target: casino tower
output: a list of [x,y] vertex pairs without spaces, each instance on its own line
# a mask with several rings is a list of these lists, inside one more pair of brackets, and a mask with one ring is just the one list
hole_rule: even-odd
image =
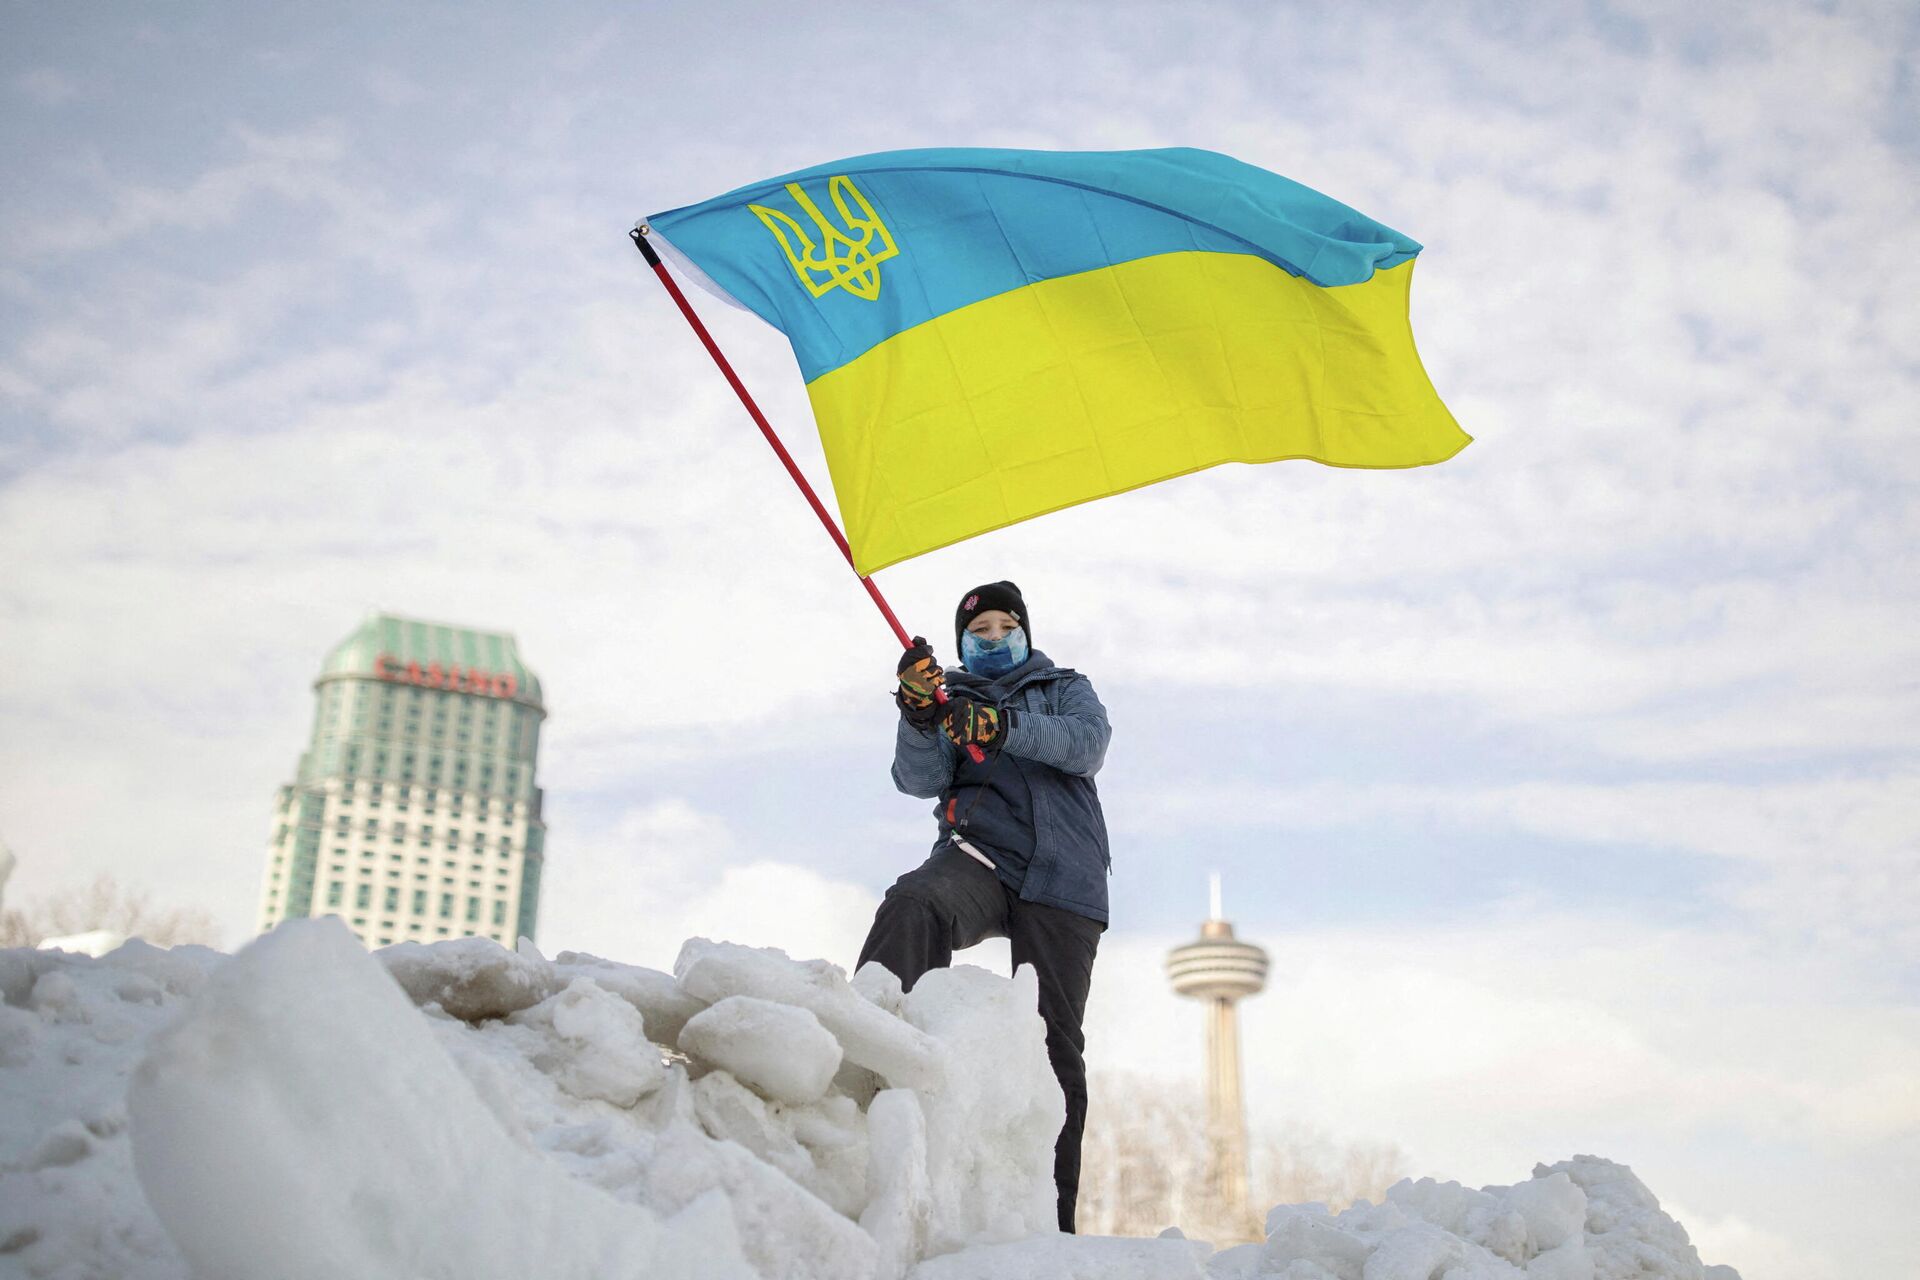
[[261,916],[262,931],[287,918],[338,915],[367,946],[475,935],[514,945],[519,936],[534,936],[546,833],[536,772],[539,731],[545,712],[540,681],[522,661],[512,636],[378,614],[329,652],[316,681],[313,728],[294,781],[279,788],[267,859]]

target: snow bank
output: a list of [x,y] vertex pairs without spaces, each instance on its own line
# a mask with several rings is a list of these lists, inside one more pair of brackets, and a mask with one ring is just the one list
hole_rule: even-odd
[[1031,972],[1007,980],[967,966],[928,975],[909,993],[872,965],[850,981],[838,967],[726,943],[689,941],[671,975],[565,952],[555,961],[478,940],[395,947],[368,957],[335,920],[286,924],[235,956],[130,943],[105,957],[0,951],[0,1273],[60,1278],[389,1277],[667,1277],[952,1280],[1008,1276],[1097,1280],[1738,1280],[1728,1268],[1703,1268],[1682,1230],[1627,1168],[1588,1156],[1545,1167],[1511,1188],[1408,1181],[1337,1216],[1316,1205],[1275,1207],[1263,1242],[1217,1252],[1201,1241],[1073,1238],[1053,1232],[1052,1144],[1064,1111],[1046,1059]]
[[133,1078],[129,1101],[135,1167],[149,1203],[197,1276],[238,1278],[271,1275],[291,1279],[445,1274],[469,1278],[749,1276],[723,1199],[711,1198],[668,1220],[579,1183],[495,1123],[416,1010],[336,919],[275,931],[217,970],[190,1011],[161,1035]]

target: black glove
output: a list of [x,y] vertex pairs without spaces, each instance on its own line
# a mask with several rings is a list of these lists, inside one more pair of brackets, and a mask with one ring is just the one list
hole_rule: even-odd
[[944,683],[944,673],[934,657],[933,651],[924,638],[915,636],[913,646],[905,650],[898,664],[895,699],[903,717],[910,723],[922,728],[931,727],[940,717],[942,710],[937,696]]
[[991,747],[1001,740],[1004,729],[1011,724],[1012,712],[1004,712],[988,703],[978,702],[962,694],[952,696],[944,709],[941,724],[942,730],[957,747],[977,746],[983,748]]

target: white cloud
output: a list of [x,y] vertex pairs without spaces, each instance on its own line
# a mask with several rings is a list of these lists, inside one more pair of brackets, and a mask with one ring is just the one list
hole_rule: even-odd
[[45,107],[62,106],[78,97],[81,91],[80,85],[73,77],[58,69],[50,67],[39,67],[18,73],[12,78],[11,85],[16,92]]
[[1825,1253],[1802,1248],[1781,1234],[1734,1214],[1715,1217],[1694,1213],[1684,1205],[1668,1202],[1662,1207],[1684,1225],[1701,1258],[1708,1263],[1734,1266],[1744,1280],[1852,1280],[1859,1274],[1844,1269]]
[[741,850],[729,822],[676,797],[627,811],[608,831],[570,833],[566,857],[553,859],[547,868],[539,927],[543,951],[579,950],[670,971],[682,941],[693,936],[781,948],[797,959],[825,958],[851,972],[879,898],[865,887],[833,879],[811,868]]
[[1477,833],[1492,844],[1516,834],[1578,845],[1682,851],[1729,861],[1724,893],[1753,924],[1784,943],[1812,940],[1848,954],[1898,963],[1920,940],[1920,777],[1902,771],[1882,775],[1745,784],[1694,782],[1534,782],[1492,786],[1373,784],[1186,786],[1134,805],[1130,815],[1148,832],[1173,832],[1194,821],[1298,829],[1353,827],[1397,820]]
[[296,133],[274,135],[236,127],[232,135],[240,156],[205,170],[184,186],[168,187],[128,181],[96,164],[92,175],[107,203],[100,212],[72,212],[13,229],[12,251],[28,258],[79,254],[109,249],[130,237],[162,229],[202,231],[232,222],[249,200],[266,195],[294,202],[338,200],[343,193],[335,173],[345,154],[344,140],[337,127],[322,125]]

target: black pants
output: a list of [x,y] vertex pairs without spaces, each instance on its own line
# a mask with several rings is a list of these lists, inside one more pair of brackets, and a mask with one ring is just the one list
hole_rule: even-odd
[[859,965],[875,959],[895,974],[908,991],[927,970],[949,966],[955,950],[965,949],[991,937],[1008,937],[1014,966],[1032,965],[1038,979],[1038,1010],[1045,1024],[1047,1053],[1065,1098],[1066,1120],[1056,1144],[1055,1172],[1060,1230],[1073,1233],[1080,1165],[1080,1149],[1088,1100],[1082,1027],[1096,949],[1105,925],[1066,910],[1024,901],[1001,883],[993,871],[958,850],[947,846],[895,882],[885,896],[860,954]]

